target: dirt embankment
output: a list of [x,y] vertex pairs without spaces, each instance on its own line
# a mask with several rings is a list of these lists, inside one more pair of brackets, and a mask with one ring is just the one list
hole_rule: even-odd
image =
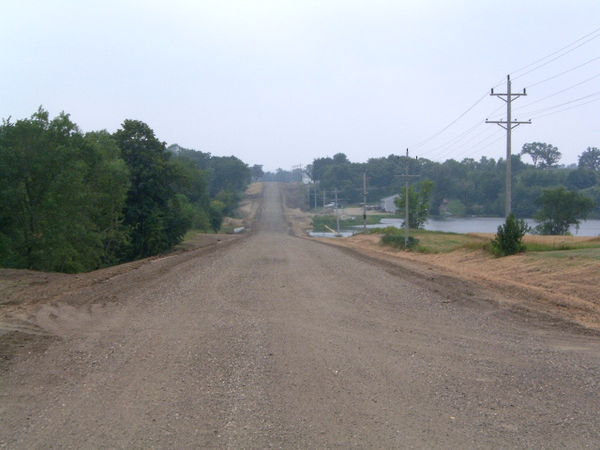
[[380,245],[378,235],[357,235],[351,238],[339,239],[318,239],[323,242],[357,251],[372,257],[394,262],[411,263],[416,270],[430,272],[435,271],[461,279],[473,281],[498,293],[497,300],[565,319],[588,328],[600,329],[600,286],[597,281],[600,277],[600,261],[592,259],[583,259],[575,257],[555,258],[546,257],[542,254],[523,254],[501,258],[496,258],[481,250],[459,250],[448,253],[432,254],[424,254],[400,251]]
[[[68,304],[75,302],[79,304],[83,301],[87,304],[111,302],[111,298],[106,296],[101,288],[109,281],[149,265],[154,269],[150,273],[159,273],[163,265],[167,268],[170,258],[177,256],[184,259],[196,257],[200,254],[210,252],[240,238],[244,235],[194,233],[168,253],[147,258],[86,273],[74,274],[53,273],[13,269],[0,269],[0,336],[20,331],[30,334],[41,333],[29,319],[37,314],[37,309],[41,306],[60,302]],[[239,218],[234,219],[238,225],[249,229],[257,218],[263,190],[263,183],[253,183],[249,187],[239,207]],[[83,292],[86,295],[76,295]]]

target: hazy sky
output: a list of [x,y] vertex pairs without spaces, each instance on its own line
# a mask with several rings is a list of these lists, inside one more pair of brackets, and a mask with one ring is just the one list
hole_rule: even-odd
[[[528,95],[513,103],[517,120],[534,118],[534,124],[520,126],[513,132],[513,150],[517,153],[525,142],[540,141],[556,145],[563,154],[563,163],[572,163],[587,146],[600,147],[600,49],[600,0],[414,1],[346,0],[246,1],[2,0],[0,18],[0,117],[27,118],[42,104],[53,115],[65,110],[84,131],[101,129],[116,130],[125,118],[146,121],[163,141],[220,155],[234,154],[250,164],[264,164],[267,169],[310,163],[313,158],[343,152],[353,161],[402,153],[410,146],[412,154],[437,160],[503,156],[505,149],[503,130],[483,120],[504,118],[503,102],[486,94],[492,86],[504,93],[506,73],[513,73],[513,90],[527,89]],[[575,45],[526,69],[518,70],[576,41]],[[479,100],[476,106],[445,131],[431,138]]]

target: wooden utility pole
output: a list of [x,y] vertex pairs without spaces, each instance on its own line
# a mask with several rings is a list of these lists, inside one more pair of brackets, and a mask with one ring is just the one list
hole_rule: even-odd
[[409,197],[410,177],[418,177],[418,175],[409,175],[409,166],[410,160],[408,147],[406,150],[406,161],[405,176],[404,174],[405,180],[405,225],[405,249],[408,248],[409,236],[409,229],[410,231],[409,222]]
[[409,236],[409,177],[409,151],[407,147],[406,152],[406,162],[405,185],[405,249],[408,248]]
[[363,174],[363,230],[366,231],[367,226],[367,176],[366,169]]
[[490,95],[498,97],[507,104],[507,117],[505,121],[490,121],[486,118],[486,123],[490,123],[497,124],[507,131],[506,146],[506,182],[505,215],[507,218],[510,214],[512,209],[512,173],[511,142],[511,130],[521,124],[531,124],[531,119],[527,121],[513,121],[512,116],[511,105],[513,100],[521,96],[527,96],[526,89],[523,89],[523,93],[512,93],[510,75],[507,75],[507,93],[495,93],[492,87]]
[[338,234],[340,231],[340,227],[338,209],[338,196],[337,187],[334,191],[335,201],[334,210],[336,218],[336,230]]

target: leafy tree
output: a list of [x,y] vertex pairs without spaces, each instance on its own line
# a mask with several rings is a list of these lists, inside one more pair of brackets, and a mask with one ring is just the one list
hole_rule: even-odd
[[597,184],[598,177],[595,171],[591,169],[584,167],[579,167],[579,168],[570,172],[567,177],[566,182],[567,186],[571,189],[577,190],[580,189],[585,189],[593,186]]
[[211,175],[210,186],[210,193],[212,198],[222,191],[243,192],[251,181],[251,172],[249,168],[245,163],[235,156],[223,157],[218,157],[212,156],[209,163]]
[[0,198],[2,214],[0,220],[0,262],[3,266],[51,271],[74,272],[91,270],[113,262],[113,250],[128,239],[121,226],[121,213],[128,184],[128,171],[110,137],[105,133],[83,135],[67,114],[62,113],[51,120],[48,113],[41,108],[30,118],[11,123],[6,120],[0,128]]
[[522,243],[523,236],[531,229],[524,220],[516,218],[514,214],[511,213],[507,218],[505,224],[499,226],[495,237],[491,242],[491,246],[495,253],[500,256],[507,256],[522,252],[526,250],[526,246]]
[[[408,190],[409,204],[409,228],[417,229],[423,227],[429,216],[430,203],[430,197],[434,186],[432,181],[427,180],[417,184],[416,187],[411,185]],[[406,202],[406,188],[404,188],[400,196],[395,201],[398,208],[402,211],[404,211]]]
[[167,152],[165,144],[156,138],[152,129],[145,123],[135,120],[125,120],[121,128],[114,135],[131,174],[131,185],[127,197],[124,222],[130,229],[131,243],[125,258],[134,259],[153,255],[167,250],[180,241],[190,224],[191,219],[185,213],[185,205],[182,197],[178,196],[174,188],[174,181],[178,173],[170,159],[171,154]]
[[550,144],[536,142],[524,144],[520,155],[529,155],[532,159],[534,166],[542,168],[548,168],[556,166],[561,157],[561,154],[557,147],[555,147]]
[[256,164],[251,167],[251,176],[254,181],[261,179],[264,176],[263,165],[260,165]]
[[578,167],[581,168],[585,168],[590,169],[596,171],[600,171],[600,149],[595,147],[589,147],[579,156]]
[[536,221],[540,224],[535,228],[540,234],[559,235],[565,235],[569,233],[569,226],[574,225],[579,226],[580,220],[585,220],[594,207],[594,201],[590,198],[577,192],[570,191],[561,186],[553,189],[546,189],[538,201],[541,208],[535,216]]

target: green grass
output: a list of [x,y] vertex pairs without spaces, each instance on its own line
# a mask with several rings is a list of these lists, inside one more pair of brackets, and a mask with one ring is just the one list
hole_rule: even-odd
[[[410,235],[420,241],[412,250],[421,253],[446,253],[461,249],[491,251],[489,238],[456,233],[421,230],[410,230]],[[527,253],[538,257],[561,258],[571,258],[600,259],[600,238],[583,241],[576,241],[548,243],[538,242],[525,242]],[[390,227],[379,229],[371,229],[366,232],[372,234],[393,235],[404,236],[404,230]]]
[[411,234],[420,241],[415,250],[422,253],[446,253],[461,249],[465,249],[476,250],[485,248],[489,243],[489,239],[472,236],[464,234],[444,232],[438,232],[423,230],[411,230]]
[[600,260],[600,247],[596,247],[594,248],[584,248],[568,250],[554,250],[550,251],[534,252],[530,255],[537,258],[569,259],[585,259]]
[[[466,249],[475,250],[485,248],[489,243],[489,239],[472,236],[456,233],[421,230],[410,230],[410,236],[419,240],[418,244],[413,249],[413,251],[424,253],[446,253],[461,249]],[[375,230],[369,230],[368,233],[372,234],[374,233],[386,235],[392,235],[400,237],[404,236],[404,230],[392,227]]]
[[592,239],[594,240],[582,241],[561,242],[553,244],[549,244],[536,242],[525,242],[528,252],[550,252],[574,250],[587,249],[600,249],[600,239]]

